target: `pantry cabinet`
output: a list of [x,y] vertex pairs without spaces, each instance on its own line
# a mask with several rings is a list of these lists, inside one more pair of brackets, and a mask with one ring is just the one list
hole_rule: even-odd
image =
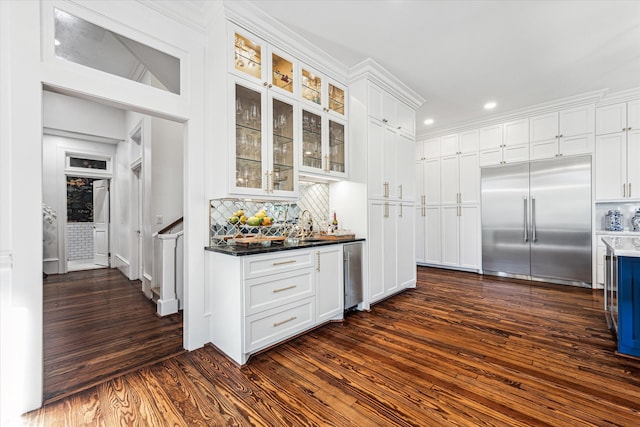
[[296,103],[291,99],[269,91],[266,87],[257,85],[240,79],[233,79],[230,85],[231,98],[233,102],[234,120],[230,129],[231,139],[230,155],[232,160],[230,182],[230,193],[263,196],[267,195],[282,198],[296,198],[298,191],[298,184],[297,180],[298,166],[297,158],[298,148],[295,142],[295,136],[298,130],[298,112]]
[[373,303],[416,284],[415,249],[413,242],[415,220],[415,207],[411,205],[405,205],[401,202],[371,201],[369,205],[369,227],[367,240],[369,253],[369,302]]
[[480,225],[480,207],[476,205],[465,206],[461,205],[455,206],[442,206],[441,211],[441,244],[442,258],[441,263],[446,266],[477,270],[481,268],[480,245],[481,226]]
[[415,194],[416,180],[413,160],[415,151],[413,140],[376,120],[369,120],[368,133],[369,137],[368,144],[368,194],[370,198],[376,198],[411,201],[415,200]]
[[442,261],[441,254],[441,233],[440,229],[441,213],[441,208],[438,206],[433,207],[423,206],[417,206],[415,210],[416,256],[416,261],[421,264],[440,265]]
[[451,156],[442,157],[440,166],[441,174],[441,202],[443,205],[448,204],[457,204],[462,203],[469,204],[480,203],[480,170],[478,157],[478,153],[469,153]]
[[530,117],[530,156],[531,160],[555,157],[565,155],[588,154],[593,152],[595,110],[593,104],[560,111]]

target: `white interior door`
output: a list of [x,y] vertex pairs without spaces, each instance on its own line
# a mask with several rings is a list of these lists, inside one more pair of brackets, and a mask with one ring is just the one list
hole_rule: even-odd
[[109,180],[96,180],[92,182],[93,188],[93,201],[94,239],[94,264],[109,267]]

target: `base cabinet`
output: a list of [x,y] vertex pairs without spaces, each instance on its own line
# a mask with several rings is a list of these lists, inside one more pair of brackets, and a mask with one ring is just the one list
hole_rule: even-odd
[[343,270],[343,244],[334,244],[302,249],[296,249],[264,254],[237,256],[207,251],[207,270],[206,279],[209,284],[211,308],[211,343],[240,365],[247,363],[251,354],[269,347],[328,321],[342,319],[344,303]]
[[480,207],[477,205],[455,205],[441,207],[441,220],[442,228],[441,233],[442,265],[466,269],[477,270],[481,269],[480,242],[481,231],[480,214]]
[[618,350],[620,353],[640,357],[640,258],[630,257],[617,257],[618,261],[618,297],[617,301],[618,317]]

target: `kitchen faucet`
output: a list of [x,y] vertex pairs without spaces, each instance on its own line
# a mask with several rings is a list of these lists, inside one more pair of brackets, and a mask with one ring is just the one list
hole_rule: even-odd
[[[299,218],[299,222],[301,226],[302,237],[306,237],[311,236],[312,232],[312,215],[310,211],[306,209],[304,210],[303,210]],[[308,216],[308,219],[306,223],[304,221],[305,214],[309,215]]]

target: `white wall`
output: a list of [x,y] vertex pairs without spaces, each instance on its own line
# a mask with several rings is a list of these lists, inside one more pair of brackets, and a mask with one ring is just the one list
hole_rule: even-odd
[[[204,247],[206,243],[207,218],[206,214],[204,152],[205,141],[214,140],[214,135],[205,135],[205,87],[226,86],[221,80],[205,86],[205,36],[190,26],[179,23],[137,1],[60,1],[30,2],[10,0],[0,2],[0,148],[2,167],[0,171],[0,252],[1,302],[0,397],[1,425],[12,416],[39,407],[42,401],[42,253],[38,249],[42,244],[42,169],[34,166],[42,156],[42,85],[96,100],[103,100],[126,110],[133,110],[185,122],[185,188],[190,189],[185,194],[185,323],[184,344],[187,349],[197,348],[209,341],[209,322],[202,303],[206,298],[204,279]],[[176,95],[55,58],[53,54],[53,10],[55,6],[126,36],[181,58],[182,95]]]
[[70,131],[81,134],[96,136],[121,140],[125,140],[124,118],[125,114],[123,110],[96,103],[48,91],[43,91],[43,127],[48,128]]

